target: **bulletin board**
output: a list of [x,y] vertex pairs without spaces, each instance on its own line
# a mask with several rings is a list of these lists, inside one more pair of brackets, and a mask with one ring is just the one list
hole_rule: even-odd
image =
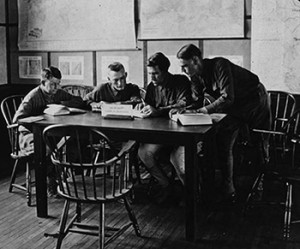
[[93,86],[93,80],[94,74],[93,69],[92,52],[74,52],[70,53],[66,52],[66,53],[53,52],[50,59],[51,65],[55,66],[59,68],[62,74],[62,79],[61,84],[80,84]]
[[238,0],[182,0],[150,0],[141,0],[141,39],[149,40],[152,39],[188,39],[211,38],[223,38],[244,37],[244,1]]
[[271,0],[267,1],[253,0],[252,3],[252,35],[251,42],[252,60],[251,66],[252,70],[258,74],[268,90],[280,90],[300,94],[300,59],[299,61],[300,53],[300,15],[300,1],[296,0],[287,0],[283,1],[279,0]]
[[19,39],[18,44],[20,50],[59,51],[76,51],[116,49],[132,49],[136,48],[136,39],[134,17],[134,0],[88,0],[42,0],[18,0],[19,18]]
[[97,52],[96,59],[97,63],[97,85],[102,83],[107,82],[107,68],[109,64],[116,61],[120,62],[124,65],[126,73],[128,73],[127,80],[128,83],[132,83],[142,87],[144,86],[143,73],[143,54],[141,50],[134,51],[119,51],[101,52]]
[[224,57],[228,59],[232,62],[249,70],[250,70],[250,52],[251,44],[250,40],[242,39],[244,40],[207,40],[203,42],[203,57],[205,58],[220,57],[218,56]]
[[[42,72],[38,70],[36,66],[37,62],[40,57],[40,68],[42,68],[48,66],[48,55],[47,53],[37,52],[21,52],[23,53],[16,52],[12,52],[11,55],[11,80],[13,83],[20,84],[39,84],[40,82],[40,74]],[[27,60],[26,68],[27,66],[27,76],[22,77],[22,75],[20,75],[20,72],[24,72],[25,68],[24,65]],[[32,61],[32,66],[31,64]]]

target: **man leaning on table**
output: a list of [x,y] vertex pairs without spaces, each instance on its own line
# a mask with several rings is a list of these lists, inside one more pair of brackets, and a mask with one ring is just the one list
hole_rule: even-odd
[[[182,71],[190,77],[192,82],[193,99],[203,99],[204,92],[216,99],[211,104],[195,109],[194,112],[209,114],[214,113],[227,113],[226,117],[219,122],[215,127],[215,131],[217,151],[218,165],[221,169],[223,178],[223,200],[235,201],[236,197],[236,192],[233,180],[233,147],[240,128],[246,124],[251,128],[267,129],[270,127],[271,119],[270,104],[267,92],[265,88],[256,75],[242,67],[235,65],[225,58],[219,57],[211,59],[203,59],[201,50],[193,44],[187,44],[180,49],[177,54]],[[259,144],[261,141],[259,137],[252,136],[252,143],[257,144],[256,148],[262,148]],[[264,149],[267,154],[267,140],[265,140]],[[174,109],[170,113],[178,111]]]
[[[31,90],[25,97],[15,114],[13,120],[14,123],[17,123],[19,119],[24,118],[31,116],[35,116],[43,114],[43,112],[47,107],[48,104],[61,104],[70,107],[80,108],[84,107],[84,103],[81,97],[72,95],[61,89],[60,88],[60,84],[62,76],[60,70],[55,67],[51,66],[43,69],[41,75],[41,80],[40,85]],[[34,150],[34,146],[33,135],[30,127],[27,127],[20,125],[19,128],[20,135],[19,136],[20,149],[25,153],[29,153]],[[56,187],[55,174],[54,169],[50,163],[48,163],[48,195],[56,195]]]
[[[163,53],[159,52],[154,54],[148,59],[147,64],[148,72],[151,78],[151,81],[147,87],[146,91],[145,102],[146,104],[142,111],[146,118],[151,118],[161,116],[168,117],[168,114],[171,108],[184,107],[190,104],[191,100],[190,81],[185,75],[174,75],[169,72],[170,61]],[[163,172],[161,162],[162,157],[168,156],[167,157],[168,162],[172,156],[176,155],[176,147],[170,145],[154,144],[140,144],[138,154],[141,160],[144,164],[151,175],[153,176],[157,183],[157,187],[152,194],[155,202],[163,204],[169,201],[172,195],[172,187],[168,178]]]
[[141,102],[140,90],[138,86],[134,84],[126,82],[127,74],[123,65],[119,62],[112,62],[108,67],[108,82],[99,85],[91,92],[87,94],[84,98],[85,103],[90,106],[92,110],[101,110],[101,106],[103,102],[119,102],[130,101],[134,104]]

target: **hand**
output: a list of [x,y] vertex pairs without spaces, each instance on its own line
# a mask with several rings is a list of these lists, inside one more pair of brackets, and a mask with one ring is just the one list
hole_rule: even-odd
[[208,114],[208,110],[204,107],[201,108],[196,110],[197,114],[198,113]]
[[90,105],[93,111],[94,108],[95,109],[101,109],[103,102],[102,101],[100,102],[94,102],[90,103]]
[[172,116],[178,113],[180,114],[186,112],[186,109],[184,108],[174,108],[170,110],[169,113],[169,118],[172,118]]
[[141,98],[134,96],[130,98],[130,102],[133,102],[138,103],[142,102]]
[[144,115],[145,113],[145,117],[154,116],[157,111],[155,108],[149,105],[146,105],[141,111]]

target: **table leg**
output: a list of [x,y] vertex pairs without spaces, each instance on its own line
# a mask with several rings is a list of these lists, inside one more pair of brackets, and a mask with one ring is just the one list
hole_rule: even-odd
[[35,173],[36,195],[36,202],[37,216],[42,218],[46,218],[48,216],[47,201],[47,167],[45,164],[45,158],[46,150],[42,135],[43,129],[41,126],[33,126],[34,142],[34,148],[35,152],[34,156],[35,162]]
[[197,225],[197,218],[196,214],[197,206],[197,201],[196,203],[198,189],[197,170],[198,165],[197,148],[197,140],[189,140],[189,144],[185,144],[185,175],[186,179],[185,184],[185,199],[186,205],[185,210],[185,214],[186,222],[185,220],[186,235],[186,239],[190,241],[194,241],[196,237]]

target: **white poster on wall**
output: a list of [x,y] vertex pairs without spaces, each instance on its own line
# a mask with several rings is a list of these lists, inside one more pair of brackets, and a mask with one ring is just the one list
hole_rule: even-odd
[[84,78],[84,57],[82,56],[59,56],[58,63],[59,61],[59,68],[61,71],[63,79],[74,80],[83,80]]
[[114,62],[119,62],[124,66],[125,70],[127,73],[127,82],[131,81],[130,80],[130,74],[129,61],[129,57],[127,56],[102,56],[101,59],[101,80],[103,81],[107,81],[108,71],[108,65]]
[[42,0],[18,0],[19,24],[19,40],[18,44],[20,50],[68,51],[79,50],[132,49],[136,49],[136,39],[134,19],[134,0],[87,0]]
[[208,55],[208,58],[222,57],[227,59],[232,62],[232,63],[237,65],[241,67],[244,67],[243,56],[241,55]]
[[252,26],[251,49],[251,70],[257,74],[268,90],[280,90],[295,93],[300,93],[300,24],[300,1],[296,0],[270,0],[268,1],[254,0],[252,2]]
[[141,0],[141,39],[165,39],[218,38],[225,38],[240,37],[244,38],[244,1],[238,0],[169,0]]
[[19,78],[28,79],[32,78],[33,79],[38,79],[41,77],[42,63],[42,57],[40,56],[20,56],[18,57],[19,67]]

